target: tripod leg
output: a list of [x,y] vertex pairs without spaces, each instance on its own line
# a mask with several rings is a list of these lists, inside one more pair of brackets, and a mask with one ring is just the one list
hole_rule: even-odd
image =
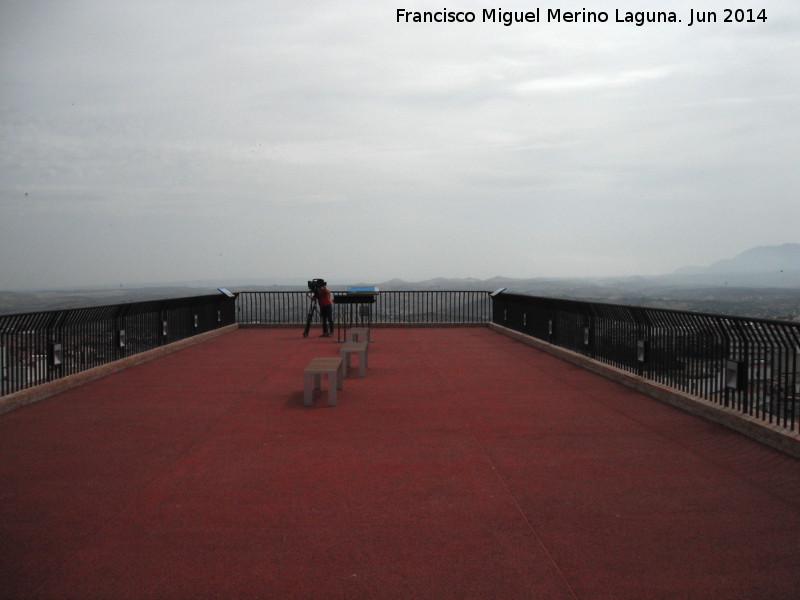
[[317,300],[314,298],[311,303],[307,317],[305,329],[303,333],[304,338],[308,336],[316,307]]

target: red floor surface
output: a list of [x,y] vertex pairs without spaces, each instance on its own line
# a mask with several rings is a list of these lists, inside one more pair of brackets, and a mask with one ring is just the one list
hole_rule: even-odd
[[484,328],[444,329],[374,329],[367,378],[347,378],[337,407],[327,407],[326,389],[316,395],[314,408],[302,407],[302,369],[312,356],[337,355],[338,345],[327,338],[302,338],[299,330],[239,330],[0,416],[0,595],[4,598],[226,598],[735,599],[800,599],[800,461],[662,404]]

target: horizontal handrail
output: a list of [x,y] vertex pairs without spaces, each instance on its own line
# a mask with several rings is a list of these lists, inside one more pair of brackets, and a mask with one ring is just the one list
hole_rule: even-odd
[[640,307],[502,293],[493,298],[493,322],[678,390],[728,407],[760,420],[797,432],[800,416],[800,323]]

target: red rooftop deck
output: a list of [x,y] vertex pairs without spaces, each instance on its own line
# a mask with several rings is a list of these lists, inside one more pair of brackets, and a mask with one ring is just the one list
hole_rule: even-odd
[[302,406],[302,369],[312,356],[337,354],[339,347],[328,339],[302,338],[299,329],[241,329],[0,416],[0,595],[4,598],[230,598],[677,599],[779,599],[800,598],[800,462],[731,431],[689,415],[484,328],[444,329],[374,329],[368,377],[346,379],[337,407],[328,407],[325,389],[310,409]]

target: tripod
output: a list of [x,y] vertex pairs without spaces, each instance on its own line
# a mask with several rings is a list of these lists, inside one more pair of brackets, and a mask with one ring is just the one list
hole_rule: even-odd
[[303,338],[308,337],[314,315],[317,311],[317,295],[315,291],[312,299],[310,304],[305,328],[303,334]]

